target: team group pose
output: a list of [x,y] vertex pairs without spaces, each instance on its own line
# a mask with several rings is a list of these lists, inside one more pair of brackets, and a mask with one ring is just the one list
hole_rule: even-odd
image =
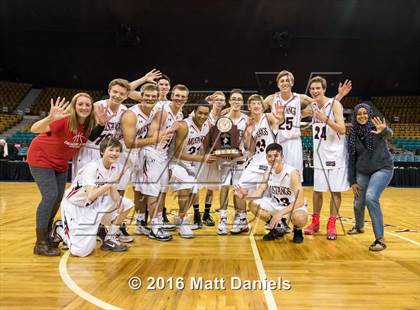
[[[123,79],[115,79],[108,84],[109,99],[91,103],[92,114],[88,133],[94,130],[94,135],[78,143],[78,149],[73,151],[73,180],[70,189],[49,203],[57,207],[57,198],[61,200],[61,219],[48,223],[48,237],[42,236],[33,253],[41,255],[60,255],[56,245],[63,241],[74,256],[87,256],[95,249],[97,236],[101,241],[101,251],[126,251],[128,242],[134,241],[124,222],[130,210],[134,208],[135,227],[131,233],[144,236],[157,241],[171,241],[175,235],[169,231],[177,230],[180,238],[194,238],[193,230],[208,226],[216,226],[214,230],[217,235],[239,234],[249,231],[248,212],[261,219],[269,230],[262,240],[268,241],[280,238],[291,230],[288,224],[293,225],[293,243],[304,242],[304,234],[311,235],[319,231],[324,192],[331,193],[330,212],[327,227],[327,240],[337,239],[336,222],[341,203],[341,193],[349,189],[346,132],[340,100],[350,92],[352,86],[349,80],[338,86],[338,93],[333,99],[325,96],[327,81],[318,75],[308,82],[311,97],[293,92],[294,77],[291,72],[283,70],[277,76],[276,80],[279,91],[264,98],[257,94],[251,94],[244,103],[244,93],[239,89],[233,89],[227,96],[219,90],[202,100],[193,102],[193,112],[184,115],[190,90],[180,83],[171,88],[170,78],[157,70],[153,70],[131,83]],[[308,218],[308,207],[302,187],[303,175],[303,155],[300,126],[301,118],[312,118],[314,171],[313,210],[311,223],[305,228]],[[237,155],[215,155],[215,147],[225,126],[237,129]],[[170,190],[176,194],[178,209],[171,223],[166,207],[166,193]],[[51,107],[49,128],[55,128],[57,109],[64,116],[66,105],[60,103]],[[220,202],[218,225],[210,215],[212,203],[218,198]],[[199,188],[207,188],[204,213],[199,212]],[[229,225],[227,208],[230,196],[233,196],[234,214]],[[133,187],[134,201],[124,197],[128,185]],[[137,103],[128,109],[123,103],[129,97]],[[190,219],[188,211],[192,205],[195,215]],[[216,199],[214,189],[221,195]],[[35,163],[31,169],[36,171]]]

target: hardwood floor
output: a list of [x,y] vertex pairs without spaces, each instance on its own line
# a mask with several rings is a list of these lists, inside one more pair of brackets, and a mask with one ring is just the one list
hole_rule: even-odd
[[[386,227],[387,250],[377,253],[368,252],[368,247],[374,239],[369,222],[363,235],[345,236],[338,221],[337,228],[340,235],[337,241],[326,241],[325,230],[329,199],[324,199],[321,232],[314,236],[305,236],[305,243],[298,245],[292,244],[290,235],[275,241],[265,242],[261,239],[265,231],[262,222],[249,217],[254,234],[218,236],[214,227],[209,227],[196,231],[196,238],[189,240],[181,239],[175,231],[173,241],[160,243],[142,236],[136,236],[135,241],[125,253],[102,252],[98,247],[90,257],[80,258],[70,256],[50,258],[32,255],[32,251],[35,238],[35,213],[40,196],[34,183],[4,183],[0,184],[0,309],[24,309],[92,309],[96,307],[92,300],[103,301],[96,306],[107,308],[116,307],[126,309],[267,309],[270,305],[270,294],[261,289],[231,289],[231,277],[238,277],[243,280],[259,280],[258,262],[252,249],[253,239],[256,244],[264,272],[269,280],[283,281],[283,289],[271,290],[277,309],[420,309],[420,189],[387,188],[381,199]],[[342,213],[345,230],[351,229],[353,216],[351,192],[343,194]],[[137,290],[129,289],[128,280],[134,276],[141,278],[144,284]],[[191,289],[191,277],[198,286],[201,277],[207,281],[202,283],[215,289]],[[69,276],[75,286],[63,281],[58,267],[63,258],[61,272]],[[148,277],[156,278],[155,286],[163,289],[147,290]],[[174,195],[169,195],[167,201],[169,209],[176,210]],[[305,188],[305,194],[311,209],[312,203],[312,188]],[[290,281],[291,289],[285,290],[284,281]],[[415,232],[397,232],[409,228]],[[212,213],[217,223],[218,213]],[[230,208],[230,222],[234,214]],[[129,224],[129,231],[133,232],[133,225]],[[128,197],[134,197],[129,190]]]

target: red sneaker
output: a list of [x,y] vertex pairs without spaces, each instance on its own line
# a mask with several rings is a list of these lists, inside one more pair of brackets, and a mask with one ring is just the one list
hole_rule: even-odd
[[327,228],[327,239],[330,240],[336,240],[337,238],[337,234],[335,225],[336,221],[336,217],[334,217],[330,216],[328,221]]
[[320,219],[319,214],[314,213],[312,216],[312,220],[311,224],[304,229],[305,236],[306,235],[312,235],[317,232],[319,231],[320,223]]

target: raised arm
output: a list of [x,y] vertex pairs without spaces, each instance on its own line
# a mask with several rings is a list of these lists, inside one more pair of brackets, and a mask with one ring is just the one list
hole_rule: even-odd
[[156,69],[153,69],[142,77],[138,79],[131,82],[130,83],[131,90],[128,96],[130,98],[137,101],[140,99],[140,92],[135,90],[143,84],[147,83],[151,83],[156,84],[155,79],[159,79],[162,75],[160,71]]
[[273,103],[274,95],[275,94],[273,94],[268,96],[264,99],[263,103],[264,111],[269,110],[267,109],[271,110],[271,107]]
[[52,98],[50,102],[51,106],[50,111],[48,116],[34,123],[31,127],[31,132],[34,133],[43,133],[50,132],[50,128],[49,125],[53,122],[69,116],[71,115],[66,111],[67,106],[68,108],[69,102],[67,101],[66,103],[65,98],[63,98],[57,97],[55,104]]

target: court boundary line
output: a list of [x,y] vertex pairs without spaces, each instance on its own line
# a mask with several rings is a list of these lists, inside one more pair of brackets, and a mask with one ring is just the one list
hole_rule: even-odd
[[72,279],[67,270],[67,262],[70,255],[70,251],[69,250],[61,257],[59,265],[59,271],[61,278],[68,288],[74,293],[78,296],[92,304],[103,309],[122,310],[122,308],[117,307],[102,300],[96,297],[85,291],[77,285],[75,281]]
[[[267,277],[259,252],[254,236],[253,232],[253,228],[251,226],[250,232],[248,236],[250,241],[252,251],[254,256],[254,260],[256,265],[260,280],[263,281],[267,279]],[[269,310],[277,310],[278,308],[271,289],[265,289],[264,291],[263,289],[264,296]],[[254,230],[255,230],[259,221],[259,220],[258,216],[257,218],[254,225]]]

